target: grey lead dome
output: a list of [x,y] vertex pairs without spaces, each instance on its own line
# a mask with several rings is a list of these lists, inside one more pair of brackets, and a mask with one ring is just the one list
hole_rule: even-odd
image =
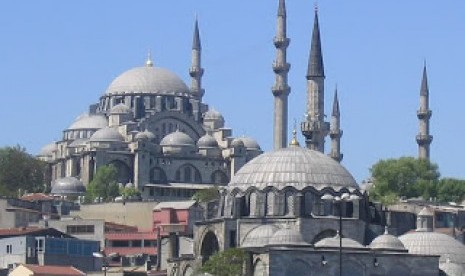
[[122,94],[157,94],[170,95],[185,94],[189,93],[189,89],[183,81],[175,74],[167,69],[156,67],[147,67],[136,67],[125,72],[113,80],[106,92],[107,95]]
[[289,186],[295,187],[298,191],[306,187],[311,186],[318,190],[328,187],[338,191],[342,188],[347,188],[351,191],[359,188],[356,182],[352,175],[341,165],[331,158],[319,152],[296,146],[291,146],[276,151],[262,154],[252,160],[241,168],[232,179],[229,187],[233,188],[236,187],[245,190],[252,186],[262,189],[268,186],[272,186],[280,190]]

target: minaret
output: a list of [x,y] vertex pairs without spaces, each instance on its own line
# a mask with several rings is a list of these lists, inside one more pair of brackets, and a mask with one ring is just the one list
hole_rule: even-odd
[[192,50],[192,65],[189,71],[190,75],[192,79],[191,83],[191,87],[190,89],[193,96],[201,102],[203,96],[205,91],[202,87],[201,82],[204,70],[201,66],[201,44],[199,32],[198,21],[196,18],[195,23]]
[[273,70],[275,74],[275,83],[272,88],[272,92],[274,97],[274,149],[276,150],[287,146],[288,107],[288,96],[290,92],[290,88],[288,85],[288,73],[291,65],[287,61],[287,55],[286,51],[290,41],[286,34],[286,15],[285,0],[279,0],[279,4],[277,18],[277,28],[276,35],[273,42],[276,48],[276,58],[273,64]]
[[325,79],[319,27],[317,7],[315,10],[315,15],[310,54],[309,58],[307,76],[307,107],[306,120],[301,125],[302,134],[306,138],[305,142],[307,147],[308,148],[322,152],[324,152],[324,140],[329,131],[329,123],[324,121],[324,79]]
[[417,116],[419,120],[419,134],[415,137],[418,144],[418,159],[425,159],[429,160],[430,156],[430,145],[434,137],[429,134],[429,119],[431,118],[432,112],[429,108],[429,91],[427,78],[426,63],[423,69],[423,74],[420,92],[420,107],[417,112]]
[[343,154],[341,153],[340,146],[340,141],[343,134],[343,132],[340,128],[340,113],[337,87],[336,87],[333,104],[331,120],[330,129],[331,147],[331,151],[330,156],[335,160],[339,162],[343,159]]

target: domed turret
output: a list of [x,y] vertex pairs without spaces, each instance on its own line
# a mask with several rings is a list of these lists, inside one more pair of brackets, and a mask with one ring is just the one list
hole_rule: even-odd
[[81,181],[74,177],[65,177],[63,178],[57,179],[52,185],[52,187],[51,194],[64,196],[75,195],[80,195],[85,194],[86,190],[85,187]]
[[224,127],[225,120],[221,113],[212,108],[213,109],[211,109],[204,113],[204,126],[212,130],[222,128]]
[[243,136],[239,138],[239,139],[243,141],[244,145],[247,150],[262,150],[257,142],[257,141],[250,137]]

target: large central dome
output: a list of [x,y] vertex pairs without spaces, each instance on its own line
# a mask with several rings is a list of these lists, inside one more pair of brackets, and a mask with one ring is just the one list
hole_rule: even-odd
[[124,94],[138,94],[142,93],[147,94],[152,94],[175,95],[189,93],[189,89],[183,81],[174,73],[166,69],[157,67],[146,66],[144,67],[136,67],[125,72],[113,80],[106,92],[107,95]]
[[237,187],[244,190],[252,186],[262,189],[268,186],[272,186],[280,190],[288,186],[301,190],[306,187],[311,186],[318,190],[321,190],[328,187],[338,192],[342,188],[347,188],[351,191],[359,188],[355,180],[351,174],[341,165],[331,158],[319,152],[296,146],[292,146],[272,152],[265,153],[255,158],[241,168],[235,175],[228,186],[232,188]]

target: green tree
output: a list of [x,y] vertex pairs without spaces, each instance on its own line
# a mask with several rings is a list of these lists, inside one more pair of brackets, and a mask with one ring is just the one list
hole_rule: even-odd
[[133,187],[121,187],[119,193],[126,199],[134,197],[139,196],[141,195],[140,191],[137,188]]
[[437,187],[439,176],[438,166],[435,164],[423,159],[417,159],[410,157],[402,157],[398,159],[393,159],[381,160],[374,164],[370,170],[374,183],[373,187],[370,191],[370,195],[375,199],[387,204],[393,203],[396,198],[404,196],[408,198],[421,196],[426,199],[437,197]]
[[209,273],[216,276],[238,276],[243,275],[244,266],[246,259],[246,253],[242,249],[236,248],[230,248],[223,251],[218,252],[211,256],[209,260],[205,263],[201,269],[202,273],[203,272]]
[[218,188],[216,187],[210,187],[212,188],[204,189],[196,191],[192,197],[192,199],[197,201],[200,202],[208,202],[220,198],[220,194]]
[[19,145],[14,147],[6,147],[0,148],[0,195],[7,196],[18,196],[18,190],[30,192],[41,192],[45,190],[46,186],[44,183],[44,174],[46,165],[45,162],[39,160],[25,151],[27,150]]
[[100,167],[97,171],[93,179],[89,184],[87,188],[87,193],[86,198],[87,202],[92,201],[98,197],[102,198],[102,200],[107,201],[113,199],[119,195],[119,187],[117,183],[117,170],[115,166],[111,165],[106,165]]
[[452,178],[444,178],[439,181],[438,185],[438,189],[437,196],[438,200],[444,202],[450,202],[461,203],[465,198],[465,180],[456,179]]

